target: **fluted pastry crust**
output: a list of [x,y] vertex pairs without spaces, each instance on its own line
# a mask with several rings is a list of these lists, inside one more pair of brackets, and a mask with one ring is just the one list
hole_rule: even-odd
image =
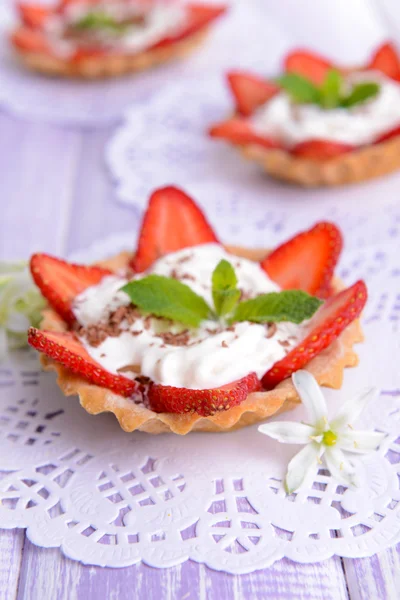
[[238,146],[240,150],[245,157],[260,164],[269,175],[288,182],[306,187],[335,186],[360,182],[384,175],[400,169],[400,135],[378,144],[366,146],[340,155],[334,158],[320,161],[305,158],[297,157],[284,150],[278,149],[268,149],[255,145]]
[[185,56],[200,45],[208,31],[203,29],[185,39],[163,47],[151,49],[135,54],[105,54],[101,56],[96,56],[83,58],[78,61],[70,61],[43,53],[26,51],[20,48],[14,48],[24,65],[32,70],[51,76],[88,79],[111,78],[130,73],[142,71]]

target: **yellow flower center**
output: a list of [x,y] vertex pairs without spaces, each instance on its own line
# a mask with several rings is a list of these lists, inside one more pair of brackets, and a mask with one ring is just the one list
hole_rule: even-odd
[[332,430],[328,430],[323,433],[322,442],[324,445],[329,446],[333,446],[336,444],[337,440],[337,434],[335,434]]

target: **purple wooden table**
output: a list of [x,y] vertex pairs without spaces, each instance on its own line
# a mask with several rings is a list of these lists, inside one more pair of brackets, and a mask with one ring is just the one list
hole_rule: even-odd
[[[23,530],[0,530],[0,600],[7,600],[57,600],[114,598],[120,600],[135,598],[187,600],[203,599],[214,600],[247,598],[302,599],[357,599],[380,600],[400,598],[400,546],[370,558],[355,560],[335,558],[313,565],[301,565],[282,559],[272,567],[249,575],[233,576],[209,570],[205,566],[190,562],[171,569],[159,570],[142,565],[123,569],[88,567],[64,558],[58,549],[40,549],[30,543]],[[0,178],[1,182],[0,259],[22,258],[37,250],[62,255],[86,247],[101,237],[113,233],[132,231],[133,244],[138,221],[134,212],[115,203],[111,181],[104,168],[103,149],[113,130],[74,130],[21,121],[0,113]]]

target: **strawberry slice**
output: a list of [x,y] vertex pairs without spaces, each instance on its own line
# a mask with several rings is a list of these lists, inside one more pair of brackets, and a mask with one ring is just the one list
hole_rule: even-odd
[[18,12],[20,16],[23,23],[27,26],[36,29],[36,28],[41,29],[48,18],[52,13],[52,12],[48,7],[40,5],[32,4],[19,3],[17,6]]
[[255,133],[250,124],[244,119],[237,117],[233,118],[217,124],[211,127],[209,131],[209,135],[214,138],[224,139],[234,144],[240,145],[255,144],[268,149],[281,148],[281,146],[278,141],[272,139]]
[[400,135],[400,126],[398,126],[388,131],[381,135],[376,139],[374,143],[377,144],[388,140],[398,136]]
[[318,139],[312,139],[300,143],[291,149],[291,154],[297,157],[318,161],[323,161],[335,158],[345,153],[352,152],[355,148],[355,146],[346,143],[336,142]]
[[267,389],[272,389],[279,383],[290,376],[294,372],[302,368],[317,355],[331,344],[349,324],[359,316],[367,300],[367,289],[365,283],[361,280],[350,287],[342,291],[328,300],[317,312],[310,322],[308,335],[292,350],[282,359],[276,363],[262,378],[262,384]]
[[155,191],[151,196],[148,207],[143,219],[136,255],[132,258],[131,265],[135,272],[141,272],[149,268],[155,260],[168,253],[174,252],[187,247],[210,243],[219,243],[211,227],[200,209],[191,198],[178,188],[170,186]]
[[178,413],[178,414],[195,412],[200,415],[205,417],[214,415],[218,412],[227,410],[238,405],[245,400],[250,393],[259,390],[261,387],[260,382],[255,373],[252,373],[239,380],[219,388],[201,390],[195,389],[178,388],[170,386],[152,385],[149,390],[148,397],[150,408],[156,412]]
[[236,101],[236,109],[238,113],[244,116],[249,116],[260,106],[267,102],[279,91],[279,87],[273,83],[252,74],[240,71],[231,71],[227,76],[229,85]]
[[34,254],[31,259],[30,264],[31,273],[36,284],[39,288],[42,294],[57,313],[68,323],[73,325],[75,318],[71,306],[73,301],[76,296],[90,286],[98,284],[105,276],[112,274],[109,270],[98,267],[92,267],[73,264],[45,254]]
[[22,26],[14,31],[11,35],[11,41],[15,47],[21,50],[36,53],[43,53],[47,55],[52,54],[51,49],[43,32],[38,29],[34,29],[30,27]]
[[319,222],[311,229],[301,233],[284,243],[267,256],[261,264],[261,266],[272,280],[276,282],[282,289],[299,289],[320,297],[327,297],[334,269],[340,255],[343,243],[340,231],[333,223],[325,222]]
[[101,387],[109,389],[118,394],[124,396],[131,396],[139,387],[137,382],[129,379],[121,375],[115,375],[104,370],[100,364],[93,360],[76,336],[70,332],[65,333],[48,331],[42,331],[31,327],[28,332],[28,342],[33,347],[67,368],[74,373],[81,375],[91,382]]
[[394,47],[391,43],[385,43],[376,50],[367,66],[367,70],[376,70],[397,81],[400,81],[400,59]]
[[333,68],[336,68],[333,63],[315,53],[300,49],[292,52],[286,56],[284,63],[285,71],[296,73],[305,77],[317,85],[322,84],[328,71]]
[[185,5],[187,13],[185,26],[175,35],[168,36],[151,47],[152,48],[158,48],[181,40],[192,35],[208,26],[215,20],[226,12],[227,8],[226,6],[195,4],[196,3]]

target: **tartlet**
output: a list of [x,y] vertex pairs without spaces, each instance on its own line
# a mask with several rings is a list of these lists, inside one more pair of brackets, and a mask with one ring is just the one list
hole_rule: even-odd
[[[333,186],[359,182],[390,173],[400,168],[400,60],[393,46],[387,42],[377,49],[366,65],[347,69],[307,50],[294,50],[284,59],[284,75],[272,81],[245,71],[233,71],[228,74],[228,82],[236,103],[234,115],[227,120],[214,125],[209,132],[211,137],[225,140],[237,147],[245,157],[260,164],[269,175],[301,186]],[[295,76],[321,90],[332,73],[342,76],[342,89],[359,82],[379,83],[380,88],[373,99],[358,100],[358,105],[337,104],[333,107],[324,106],[310,110],[310,105],[320,103],[320,97],[290,103],[291,114],[277,114],[284,109],[278,105],[286,96],[284,85],[285,78]],[[346,112],[349,120],[342,120]],[[360,118],[364,118],[364,122],[356,123]]]
[[52,7],[21,2],[18,6],[21,23],[11,34],[11,43],[22,63],[30,69],[47,75],[88,79],[112,77],[148,69],[185,56],[201,44],[212,22],[225,12],[225,7],[205,5],[194,3],[179,7],[176,2],[161,3],[156,0],[145,1],[139,0],[61,0],[58,6]]
[[[78,395],[82,406],[92,415],[112,411],[125,431],[141,430],[150,433],[172,432],[183,435],[191,431],[228,431],[261,421],[276,413],[293,407],[299,400],[290,378],[291,372],[304,367],[312,373],[321,385],[336,388],[341,387],[344,368],[357,365],[357,357],[352,345],[363,340],[358,318],[367,298],[366,286],[361,280],[345,290],[333,274],[341,248],[341,233],[331,223],[320,223],[290,240],[272,252],[221,246],[201,211],[188,196],[176,188],[169,187],[156,191],[152,196],[143,223],[136,254],[123,253],[93,267],[72,265],[44,254],[33,255],[31,262],[32,276],[51,306],[46,310],[40,330],[31,328],[28,338],[31,345],[42,352],[41,360],[45,369],[56,371],[59,385],[65,395]],[[175,350],[177,333],[172,333],[174,325],[168,322],[166,333],[155,333],[145,325],[148,319],[157,319],[160,313],[145,314],[124,300],[123,309],[107,289],[120,290],[120,284],[113,281],[113,273],[142,285],[163,268],[174,269],[180,264],[200,264],[210,270],[209,256],[229,256],[237,271],[240,283],[242,269],[251,274],[263,272],[268,290],[286,289],[301,300],[322,303],[314,297],[324,298],[324,303],[304,324],[296,325],[263,321],[235,323],[231,320],[211,331],[207,320],[201,333],[211,349],[209,360],[213,367],[207,375],[213,377],[219,358],[212,344],[215,338],[220,348],[222,336],[229,336],[229,343],[222,342],[223,352],[229,352],[230,343],[244,344],[247,332],[265,327],[260,344],[249,347],[250,356],[256,359],[259,374],[248,372],[245,353],[233,366],[237,373],[234,383],[224,380],[211,388],[188,388],[171,386],[171,376],[183,381],[187,373],[196,381],[198,364],[206,351],[193,337],[179,344],[190,348],[198,343],[194,370],[188,371],[185,363],[175,371],[170,358]],[[141,360],[142,372],[130,365],[119,368],[114,356],[107,356],[111,348],[122,349],[123,335],[134,347],[137,339],[151,334],[164,341],[156,349],[169,368],[164,373],[157,361],[148,361],[155,339],[145,347]],[[280,344],[279,359],[268,365],[266,374],[260,356],[270,344]],[[120,310],[124,319],[130,317],[124,312],[127,306],[135,313],[129,325],[123,320],[123,331],[116,328],[115,314]],[[89,331],[93,311],[97,313],[100,307],[109,311],[106,319],[96,316],[93,328]],[[189,265],[183,279],[198,290],[202,278],[192,284]],[[160,381],[149,381],[149,372],[158,374]],[[253,300],[270,295],[253,291]],[[123,349],[122,360],[129,363],[130,357]],[[172,276],[181,284],[180,272]],[[189,362],[189,353],[179,355]],[[95,341],[89,342],[88,332]],[[90,317],[88,326],[85,315]]]

